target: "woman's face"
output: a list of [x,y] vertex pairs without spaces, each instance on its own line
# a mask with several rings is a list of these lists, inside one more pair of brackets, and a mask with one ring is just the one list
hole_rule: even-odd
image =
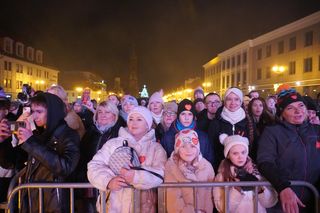
[[108,101],[110,101],[116,105],[117,107],[119,103],[119,102],[118,98],[116,96],[112,95],[111,94],[108,98]]
[[193,113],[189,111],[182,111],[179,115],[179,120],[184,127],[187,127],[191,125],[193,121]]
[[165,111],[163,114],[163,120],[164,124],[168,127],[170,127],[170,126],[176,118],[177,116],[175,112],[169,111]]
[[151,112],[152,112],[157,115],[159,115],[161,112],[163,107],[161,102],[154,102],[150,103],[149,107]]
[[196,158],[198,154],[198,150],[196,146],[190,143],[186,143],[182,145],[179,150],[179,154],[180,158],[186,162],[190,163],[191,162]]
[[116,116],[105,107],[103,106],[99,106],[97,109],[97,121],[98,125],[102,126],[109,125],[115,122]]
[[244,166],[246,162],[248,155],[247,149],[242,145],[239,144],[237,145],[232,146],[230,150],[229,149],[228,157],[233,164],[239,167]]
[[235,93],[231,92],[225,99],[225,103],[224,105],[229,111],[234,112],[240,108],[241,106],[241,101],[240,97],[238,97]]
[[129,112],[135,108],[135,105],[129,102],[126,102],[122,107],[123,111],[127,113],[131,113]]
[[252,110],[251,108],[253,116],[258,117],[260,117],[262,115],[263,109],[263,105],[262,101],[258,100],[255,100],[252,104]]
[[301,101],[297,101],[299,102],[294,102],[288,105],[284,110],[280,116],[288,122],[295,125],[303,123],[307,116],[307,110],[305,104]]
[[274,109],[275,107],[276,102],[275,101],[273,98],[269,98],[266,103],[268,108],[270,109]]
[[128,129],[132,136],[136,138],[142,138],[148,131],[148,127],[147,123],[142,115],[141,115],[137,113],[134,113],[129,116],[131,117],[128,117],[127,126],[128,124]]

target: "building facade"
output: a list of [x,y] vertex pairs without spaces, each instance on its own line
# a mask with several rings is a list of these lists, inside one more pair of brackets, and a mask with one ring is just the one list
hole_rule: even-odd
[[251,90],[257,90],[264,96],[273,94],[279,85],[285,83],[297,89],[300,93],[315,97],[320,91],[320,11],[306,17],[279,28],[256,38],[248,40],[229,49],[217,55],[214,59],[203,65],[205,82],[211,82],[212,87],[211,90],[223,94],[228,87],[233,86],[237,86],[247,93]]
[[57,84],[59,71],[56,68],[50,67],[44,64],[44,56],[43,51],[36,49],[21,42],[16,41],[9,37],[0,37],[0,86],[4,88],[5,92],[14,99],[16,99],[18,93],[21,92],[23,84],[29,84],[35,90],[44,90],[53,84]]
[[86,88],[90,88],[90,95],[91,99],[95,99],[98,103],[99,102],[106,100],[107,94],[107,85],[103,79],[98,75],[97,76],[94,72],[88,71],[83,71],[77,70],[79,71],[65,71],[60,73],[59,84],[60,85],[66,90],[68,98],[69,103],[76,101],[76,100],[81,98],[83,90]]

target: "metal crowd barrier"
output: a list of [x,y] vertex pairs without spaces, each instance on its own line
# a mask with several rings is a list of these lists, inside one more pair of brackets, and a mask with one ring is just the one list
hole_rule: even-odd
[[[225,190],[225,200],[226,212],[229,212],[229,191],[230,187],[239,186],[250,186],[254,187],[255,195],[255,201],[254,208],[255,212],[258,212],[258,200],[256,196],[258,195],[258,186],[270,186],[272,185],[268,182],[255,181],[257,182],[214,182],[180,183],[164,183],[157,187],[158,189],[158,213],[166,213],[166,188],[170,188],[189,187],[194,189],[201,187],[223,187]],[[18,186],[12,190],[8,197],[8,201],[6,204],[2,204],[0,209],[5,209],[9,213],[14,213],[14,198],[21,190],[26,189],[39,189],[39,211],[40,213],[44,212],[43,199],[43,189],[53,188],[70,189],[70,213],[74,213],[74,189],[94,188],[90,183],[31,183],[29,184],[22,184]],[[315,200],[315,207],[316,213],[320,212],[319,211],[319,194],[316,188],[311,184],[307,182],[301,181],[291,181],[291,186],[302,186],[310,189],[313,193]],[[133,189],[134,190],[133,203],[133,212],[140,213],[140,193],[141,191],[137,189]],[[101,207],[100,212],[106,212],[106,202],[101,202]],[[102,192],[100,195],[102,201],[106,199],[106,192]],[[197,205],[196,200],[194,195],[194,201],[196,207]]]

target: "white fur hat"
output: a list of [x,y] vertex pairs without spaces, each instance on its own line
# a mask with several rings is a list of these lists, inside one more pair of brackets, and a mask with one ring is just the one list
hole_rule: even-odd
[[150,130],[152,125],[153,120],[151,112],[145,107],[141,106],[138,106],[134,108],[128,115],[128,119],[127,123],[128,122],[131,115],[134,114],[140,114],[144,118],[147,123],[148,127],[148,130]]
[[151,103],[156,102],[161,102],[159,103],[164,104],[163,97],[163,90],[161,89],[160,91],[153,93],[149,99],[149,102],[148,107]]
[[235,135],[229,136],[226,134],[221,134],[219,137],[221,144],[225,145],[224,146],[224,155],[226,158],[228,154],[230,149],[235,145],[242,145],[246,148],[247,152],[249,151],[248,147],[249,143],[248,138],[240,136],[241,135]]
[[226,98],[230,93],[233,93],[239,97],[241,101],[242,104],[243,100],[243,92],[239,89],[235,87],[230,87],[232,88],[229,88],[226,92],[224,97]]

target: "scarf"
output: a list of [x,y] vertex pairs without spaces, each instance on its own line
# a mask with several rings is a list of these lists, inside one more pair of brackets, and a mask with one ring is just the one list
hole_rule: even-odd
[[163,113],[163,111],[160,111],[162,112],[158,115],[152,112],[151,112],[153,119],[157,125],[161,122],[162,117]]
[[225,120],[229,122],[233,125],[239,122],[245,118],[246,116],[244,109],[241,107],[237,110],[234,112],[232,112],[225,107],[224,106],[221,114],[221,117]]
[[177,119],[176,122],[176,127],[178,130],[179,131],[180,131],[184,129],[188,129],[186,128],[190,129],[194,129],[195,127],[195,123],[194,119],[190,125],[186,127],[182,125],[180,121]]
[[94,120],[94,124],[99,132],[102,134],[104,134],[106,132],[115,125],[115,122],[110,123],[112,124],[103,125],[99,125],[96,120],[95,122]]

